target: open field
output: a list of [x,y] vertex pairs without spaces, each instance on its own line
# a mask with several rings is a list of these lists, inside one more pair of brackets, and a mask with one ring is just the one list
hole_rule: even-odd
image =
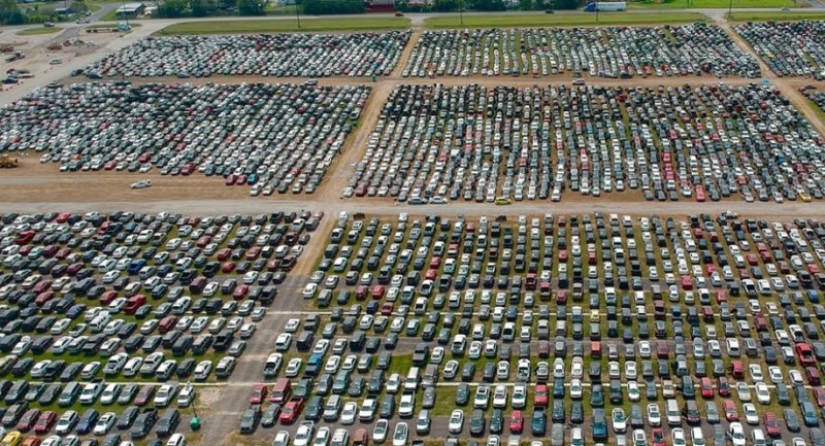
[[820,20],[825,19],[825,13],[813,11],[809,12],[796,10],[786,12],[782,11],[766,12],[757,12],[751,11],[735,12],[731,15],[728,15],[728,19],[733,22],[746,22],[769,21],[790,21],[813,20]]
[[424,21],[425,28],[436,29],[466,28],[519,27],[550,26],[615,25],[636,25],[670,23],[707,22],[707,17],[698,13],[686,13],[636,14],[627,12],[619,13],[602,13],[598,15],[589,13],[577,12],[560,12],[552,14],[537,12],[533,14],[492,16],[470,15],[464,16],[462,23],[459,17],[454,16],[429,18]]
[[[717,8],[728,8],[732,4],[727,0],[669,0],[658,3],[652,1],[636,2],[628,3],[629,8],[634,9],[673,9],[694,8],[698,9]],[[794,7],[794,2],[791,0],[732,0],[733,8],[771,8]]]
[[30,28],[17,32],[17,35],[24,36],[40,35],[47,34],[51,34],[63,31],[63,28],[55,26],[56,27],[45,27],[42,26],[38,27]]
[[297,22],[288,20],[260,20],[252,21],[234,20],[203,22],[184,22],[163,29],[159,34],[170,35],[228,34],[247,33],[284,32],[299,31],[303,32],[312,31],[349,31],[402,29],[410,27],[410,20],[405,18],[353,18],[348,20],[330,19],[302,19],[299,28]]

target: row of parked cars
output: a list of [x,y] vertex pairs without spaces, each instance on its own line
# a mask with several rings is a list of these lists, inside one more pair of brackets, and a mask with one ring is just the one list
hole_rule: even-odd
[[825,79],[825,52],[823,52],[823,29],[825,29],[825,22],[805,20],[789,22],[749,22],[734,27],[735,31],[741,35],[778,77],[812,77],[818,80]]
[[320,87],[311,81],[304,84],[184,85],[147,84],[132,86],[127,80],[96,84],[86,83],[40,89],[23,99],[1,110],[0,152],[31,150],[37,152],[42,163],[59,163],[62,172],[99,171],[158,172],[162,175],[185,176],[196,174],[221,177],[226,185],[248,187],[252,196],[315,191],[361,113],[370,91],[370,86]]
[[749,202],[822,199],[821,181],[824,167],[820,148],[824,141],[805,118],[773,87],[753,84],[745,87],[720,86],[640,87],[557,86],[518,88],[471,85],[454,87],[435,85],[401,85],[393,91],[368,142],[364,156],[357,166],[342,196],[390,196],[411,204],[460,200],[508,204],[513,200],[560,199],[565,191],[594,196],[640,190],[647,200],[677,200],[716,201],[736,195]]
[[235,35],[149,37],[95,62],[85,68],[85,72],[106,77],[121,76],[138,77],[176,76],[180,78],[196,77],[250,75],[281,77],[306,77],[339,76],[362,77],[390,75],[411,34],[410,30],[378,33],[334,33],[328,34],[298,33]]
[[754,78],[760,76],[760,69],[756,60],[741,50],[721,28],[703,23],[685,25],[656,27],[541,28],[533,29],[490,29],[426,31],[415,45],[410,59],[402,74],[406,77],[531,75],[544,76],[566,73],[611,78],[631,78],[635,76],[679,76],[704,74]]

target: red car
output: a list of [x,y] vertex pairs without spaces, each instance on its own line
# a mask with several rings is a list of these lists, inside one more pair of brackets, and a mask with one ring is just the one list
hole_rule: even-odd
[[774,414],[769,412],[764,414],[763,419],[766,429],[768,435],[772,437],[779,437],[781,434],[781,426],[778,417]]
[[510,420],[510,432],[513,434],[520,434],[523,430],[524,420],[522,412],[519,410],[515,410],[512,414]]
[[292,424],[297,420],[299,415],[302,410],[303,400],[299,399],[293,399],[286,403],[279,416],[279,422],[283,424]]
[[153,398],[155,391],[155,385],[144,385],[140,390],[134,400],[134,404],[138,406],[142,406],[148,404]]
[[224,273],[230,273],[234,270],[236,266],[235,262],[231,261],[230,261],[223,263],[221,270]]
[[54,424],[57,420],[57,416],[56,412],[52,411],[46,411],[41,413],[35,425],[34,429],[36,434],[45,434],[49,432]]
[[821,388],[814,388],[813,390],[814,396],[816,400],[818,405],[822,408],[825,407],[825,389]]
[[268,392],[268,387],[264,384],[256,384],[253,388],[252,392],[249,399],[249,404],[261,404],[266,399]]
[[703,398],[714,398],[714,393],[711,381],[709,378],[705,377],[700,380],[701,389],[701,393]]
[[717,387],[719,395],[725,397],[729,397],[731,393],[730,389],[730,385],[725,377],[719,377],[717,380]]
[[739,416],[738,411],[734,402],[726,399],[722,401],[722,408],[725,414],[726,420],[729,422],[739,421]]
[[536,385],[534,396],[534,407],[546,407],[548,404],[548,389],[547,384],[541,383]]
[[663,432],[662,428],[653,428],[651,432],[652,442],[653,440],[653,446],[666,446],[665,438]]
[[16,425],[16,429],[21,432],[25,433],[32,429],[37,421],[41,413],[40,409],[30,409],[25,412]]

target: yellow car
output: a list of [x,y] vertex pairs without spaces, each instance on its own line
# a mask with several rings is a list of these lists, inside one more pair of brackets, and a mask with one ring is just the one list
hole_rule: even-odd
[[812,200],[810,195],[809,193],[800,191],[798,194],[800,199],[804,202],[811,202]]
[[13,431],[6,434],[0,442],[0,446],[19,446],[23,440],[23,435],[17,431]]
[[503,197],[498,197],[497,199],[496,197],[495,204],[498,205],[508,205],[512,204],[512,202],[509,198]]

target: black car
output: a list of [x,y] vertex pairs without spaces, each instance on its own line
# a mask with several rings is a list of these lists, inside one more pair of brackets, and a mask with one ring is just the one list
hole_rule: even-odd
[[11,427],[15,426],[24,413],[28,411],[29,407],[27,402],[23,401],[23,402],[16,403],[9,407],[5,412],[2,417],[2,425],[6,427]]
[[308,420],[313,421],[320,421],[323,408],[323,400],[321,396],[312,396],[309,400],[304,413],[304,417]]
[[136,419],[140,413],[140,410],[138,406],[130,406],[122,412],[118,419],[116,423],[116,427],[120,430],[125,430],[131,428]]
[[493,434],[500,434],[503,430],[504,424],[504,420],[503,411],[500,409],[494,409],[491,417],[490,424],[490,432]]
[[533,436],[544,436],[546,432],[547,421],[545,413],[543,410],[534,410],[531,421],[531,431]]
[[479,409],[475,409],[472,414],[469,425],[470,434],[473,436],[480,436],[484,435],[486,423],[483,410]]
[[573,401],[571,408],[571,414],[570,419],[571,423],[578,424],[583,423],[584,417],[583,405],[581,401]]
[[157,421],[158,417],[158,413],[157,409],[145,409],[135,420],[131,428],[130,432],[132,439],[139,439],[147,436]]
[[166,410],[157,422],[156,433],[158,437],[167,437],[172,435],[175,431],[180,421],[180,415],[178,409],[171,408]]
[[270,427],[274,425],[277,421],[282,407],[278,404],[271,404],[262,414],[260,422],[261,426],[266,427]]
[[261,418],[261,409],[260,405],[252,405],[244,412],[241,418],[240,423],[240,432],[243,434],[249,434],[253,433],[256,429]]

